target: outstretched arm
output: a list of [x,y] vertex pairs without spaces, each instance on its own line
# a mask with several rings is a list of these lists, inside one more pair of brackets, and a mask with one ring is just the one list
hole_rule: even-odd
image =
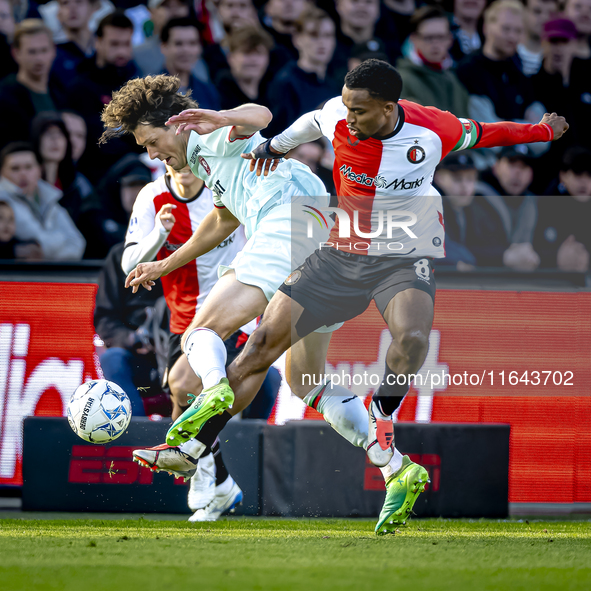
[[569,126],[564,117],[559,116],[555,113],[550,114],[546,113],[538,124],[523,124],[511,122],[481,123],[468,119],[461,119],[464,130],[458,142],[452,151],[474,148],[485,148],[507,146],[525,143],[554,141],[560,138],[568,130]]
[[187,242],[170,256],[160,261],[142,263],[129,273],[126,280],[125,287],[132,287],[135,294],[141,284],[150,291],[155,280],[179,268],[216,247],[241,224],[226,208],[216,208],[203,219],[199,227]]
[[233,139],[249,136],[267,127],[272,118],[271,112],[264,106],[253,104],[244,104],[234,109],[222,111],[218,111],[202,109],[189,109],[171,117],[165,125],[178,125],[177,136],[184,131],[193,130],[202,135],[211,133],[223,127],[233,126],[231,137]]
[[264,166],[264,175],[266,176],[270,170],[275,170],[278,165],[281,158],[288,152],[303,143],[311,142],[323,136],[322,132],[316,118],[320,110],[306,113],[294,122],[290,127],[280,134],[258,146],[256,149],[249,153],[242,154],[243,158],[251,160],[250,165],[250,172],[255,171],[255,164],[257,168],[257,175],[260,176]]

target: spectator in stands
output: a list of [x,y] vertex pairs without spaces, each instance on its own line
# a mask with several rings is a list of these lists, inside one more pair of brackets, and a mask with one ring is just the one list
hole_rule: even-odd
[[590,35],[591,37],[591,0],[566,0],[564,7],[563,16],[571,20],[575,23],[577,29],[578,35],[576,52],[575,56],[585,60],[591,58]]
[[[247,27],[262,28],[252,0],[219,0],[218,10],[224,29],[228,36],[241,29]],[[227,36],[221,47],[215,44],[208,46],[204,53],[204,58],[208,64],[212,81],[216,80],[222,71],[230,69],[226,56],[228,49]],[[270,52],[269,59],[268,76],[271,80],[281,68],[294,58],[284,46],[275,46]]]
[[16,224],[14,211],[9,201],[0,200],[0,259],[37,260],[43,260],[43,251],[37,242],[25,242],[21,241],[16,238]]
[[83,117],[73,110],[63,110],[61,113],[62,118],[66,126],[72,148],[72,160],[76,165],[83,155],[86,149],[87,137],[87,131],[86,124]]
[[540,256],[542,267],[556,267],[564,271],[587,272],[589,268],[589,261],[591,250],[591,232],[589,232],[589,220],[591,220],[591,152],[588,148],[574,147],[565,152],[558,184],[552,187],[550,196],[540,197],[538,203],[538,220],[534,240],[534,247]]
[[90,19],[98,7],[98,0],[57,0],[59,6],[58,17],[68,41],[58,44],[56,50],[56,59],[54,60],[52,72],[63,87],[67,86],[76,72],[78,66],[84,59],[93,55],[94,51],[94,38],[89,28]]
[[560,109],[570,123],[572,119],[568,113],[570,102],[568,89],[570,81],[571,66],[576,48],[577,31],[573,22],[568,19],[560,18],[550,20],[544,24],[542,36],[543,62],[541,70],[531,78],[536,97],[545,105],[549,112],[555,112]]
[[159,280],[151,291],[143,290],[134,294],[131,290],[124,288],[126,275],[121,268],[121,259],[125,245],[121,243],[113,247],[109,253],[99,276],[94,321],[96,331],[105,344],[106,349],[100,357],[100,361],[104,377],[120,385],[129,396],[134,416],[146,416],[141,391],[146,391],[146,395],[152,397],[161,391],[157,362],[148,326],[152,313],[148,308],[154,308],[158,299],[163,296],[162,285]]
[[417,7],[415,0],[383,0],[380,9],[380,16],[375,29],[375,36],[381,40],[387,40],[387,46],[388,57],[387,61],[393,64],[402,52],[402,46],[405,40],[411,32],[410,19]]
[[268,76],[266,76],[269,64],[270,52],[274,45],[271,36],[265,31],[257,27],[245,27],[229,35],[227,39],[228,52],[227,59],[231,70],[223,70],[217,78],[216,83],[220,96],[222,109],[231,109],[245,103],[251,102],[268,106],[267,95]]
[[180,78],[181,82],[180,92],[184,94],[190,90],[194,99],[198,102],[201,108],[219,110],[220,99],[217,91],[213,84],[197,79],[192,72],[198,62],[202,61],[202,48],[197,21],[188,18],[170,19],[163,28],[161,34],[161,51],[165,58],[165,67],[161,73],[176,75]]
[[6,146],[0,153],[0,199],[8,201],[14,211],[16,223],[16,237],[20,240],[37,242],[41,248],[44,260],[81,260],[85,247],[85,240],[66,211],[58,203],[62,196],[62,192],[41,179],[42,169],[39,161],[31,145],[23,142],[14,142]]
[[[42,18],[47,27],[51,30],[55,44],[66,43],[69,39],[59,19],[59,12],[60,8],[58,0],[51,0],[45,4],[39,3],[39,10],[40,16],[37,18]],[[95,6],[95,10],[91,16],[89,23],[89,28],[91,33],[95,33],[100,22],[105,16],[115,10],[114,4],[109,0],[96,0]],[[29,4],[36,4],[35,0]]]
[[244,26],[261,26],[254,6],[252,0],[219,0],[217,8],[224,29],[228,35]]
[[540,69],[543,59],[542,36],[543,28],[546,22],[549,21],[558,10],[558,4],[556,0],[526,0],[525,13],[525,34],[524,41],[518,45],[517,52],[521,61],[522,69],[523,73],[527,76],[531,76],[537,73]]
[[132,151],[138,152],[132,142],[122,139],[111,143],[108,147],[98,148],[97,142],[103,130],[100,115],[104,106],[110,102],[113,92],[121,87],[126,82],[137,75],[137,70],[132,58],[132,47],[131,43],[133,28],[131,21],[119,10],[108,15],[101,21],[97,30],[96,53],[93,57],[85,59],[78,67],[78,73],[69,92],[70,106],[83,116],[87,125],[88,139],[85,157],[80,163],[81,170],[92,183],[97,183],[103,175],[121,156]]
[[36,116],[31,125],[33,146],[41,161],[43,180],[62,191],[63,195],[59,202],[61,206],[65,208],[74,222],[85,237],[88,233],[85,227],[81,225],[81,218],[85,211],[97,206],[96,195],[92,186],[86,178],[77,171],[72,156],[72,147],[65,123],[60,115],[54,112],[45,112]]
[[451,152],[438,166],[434,178],[435,184],[442,194],[443,209],[445,224],[445,258],[436,264],[451,265],[460,271],[472,271],[477,263],[476,257],[467,245],[477,243],[478,238],[475,231],[477,226],[475,219],[478,215],[473,204],[478,173],[473,159],[469,152]]
[[486,0],[455,0],[453,4],[453,25],[452,32],[454,40],[450,53],[455,61],[459,62],[465,57],[480,50],[483,43],[483,39],[481,23],[482,14],[486,6]]
[[282,46],[289,52],[291,59],[296,60],[299,58],[300,52],[294,43],[292,37],[298,30],[297,25],[307,4],[306,0],[268,0],[264,7],[263,25],[267,31],[272,36],[276,46]]
[[[482,181],[477,186],[477,194],[485,196],[481,203],[486,201],[492,210],[487,223],[497,227],[498,247],[505,241],[510,246],[502,251],[502,263],[508,267],[524,271],[534,270],[540,263],[539,257],[533,249],[532,244],[537,212],[536,205],[537,199],[528,189],[533,179],[532,153],[527,145],[518,145],[505,148],[501,151],[499,159],[495,164],[491,173],[482,173]],[[500,248],[492,249],[498,256]],[[499,264],[493,261],[489,264]]]
[[317,108],[325,101],[339,94],[342,87],[342,81],[337,82],[327,78],[327,69],[335,49],[335,24],[326,12],[311,5],[302,14],[296,25],[296,31],[293,37],[294,44],[299,53],[298,61],[287,64],[276,76],[269,89],[269,98],[273,119],[268,129],[268,133],[273,135],[282,131],[303,114]]
[[[177,18],[185,18],[189,17],[190,11],[190,4],[189,0],[148,0],[148,7],[151,17],[151,33],[147,40],[143,43],[134,48],[133,53],[134,60],[142,76],[160,73],[164,66],[165,59],[161,51],[161,33],[164,26],[170,19]],[[195,76],[202,77],[201,76],[194,72]],[[207,70],[205,70],[206,78],[207,81]]]
[[9,76],[0,83],[0,112],[4,113],[0,121],[0,147],[12,141],[29,139],[30,122],[35,114],[45,111],[55,110],[62,105],[62,100],[55,87],[50,81],[50,72],[55,53],[55,47],[49,30],[39,19],[27,19],[16,27],[13,43],[13,54],[18,66],[18,74]]
[[522,4],[516,0],[495,0],[484,13],[484,28],[485,42],[482,52],[471,55],[457,68],[458,77],[470,94],[469,105],[470,117],[476,120],[487,122],[502,120],[528,121],[534,123],[539,122],[546,110],[535,98],[530,80],[522,73],[514,61],[518,44],[524,34],[524,9]]
[[15,28],[15,22],[11,0],[0,0],[0,80],[6,76],[17,72],[18,67],[11,54],[10,45],[13,39]]
[[96,190],[100,200],[100,204],[96,209],[86,212],[82,220],[92,234],[88,238],[88,244],[85,254],[85,258],[96,259],[103,259],[112,247],[124,239],[133,205],[140,189],[153,179],[149,168],[142,163],[138,155],[129,153],[116,163],[103,177]]
[[347,65],[348,71],[351,71],[364,61],[371,59],[377,59],[388,62],[390,58],[385,52],[386,51],[385,46],[381,40],[377,39],[372,39],[366,42],[354,45],[351,50]]
[[[351,50],[355,44],[364,43],[375,38],[376,25],[380,15],[380,7],[379,0],[336,0],[336,9],[340,19],[340,27],[337,31],[337,44],[329,72],[334,78],[342,81],[346,73]],[[390,58],[395,59],[395,55]]]
[[445,111],[449,111],[459,117],[468,117],[468,93],[451,68],[453,61],[449,53],[453,41],[448,18],[440,7],[425,5],[417,10],[411,20],[413,31],[410,36],[413,48],[409,56],[398,60],[397,67],[403,80],[402,97],[415,101],[425,106],[434,106]]

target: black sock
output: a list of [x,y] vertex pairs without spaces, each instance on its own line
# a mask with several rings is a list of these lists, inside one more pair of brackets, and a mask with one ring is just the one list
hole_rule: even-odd
[[224,482],[229,477],[229,473],[224,463],[219,443],[219,439],[216,439],[216,441],[212,447],[212,451],[214,455],[214,459],[216,468],[216,486],[218,486]]
[[409,385],[406,380],[402,386],[396,382],[397,374],[390,369],[386,362],[385,376],[382,383],[371,399],[376,403],[383,414],[388,415],[393,414],[400,405],[404,397],[407,393],[409,389]]
[[220,415],[219,413],[207,421],[196,437],[197,440],[209,447],[212,447],[219,434],[227,423],[232,417],[226,410]]

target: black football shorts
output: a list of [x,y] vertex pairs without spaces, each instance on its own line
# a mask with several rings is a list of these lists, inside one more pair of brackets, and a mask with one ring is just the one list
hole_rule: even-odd
[[299,335],[303,336],[323,325],[330,325],[352,319],[364,312],[373,299],[382,316],[391,299],[400,292],[412,288],[426,291],[434,301],[436,288],[431,259],[426,258],[375,256],[361,255],[338,250],[334,248],[317,249],[303,264],[290,274],[279,289],[302,306],[305,310],[295,326]]

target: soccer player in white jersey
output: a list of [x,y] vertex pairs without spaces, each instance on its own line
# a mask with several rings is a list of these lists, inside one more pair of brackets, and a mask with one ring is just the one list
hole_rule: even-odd
[[[489,147],[558,139],[569,128],[563,117],[547,113],[539,124],[483,123],[456,118],[453,114],[399,99],[402,86],[401,78],[393,66],[380,60],[368,60],[347,74],[342,96],[328,101],[322,109],[302,116],[289,129],[243,156],[252,160],[251,171],[257,159],[276,159],[298,145],[325,136],[331,141],[336,155],[333,173],[339,199],[338,219],[328,240],[291,274],[271,301],[260,326],[253,332],[241,356],[229,366],[228,377],[235,396],[231,415],[248,404],[266,370],[278,356],[323,323],[337,323],[360,315],[374,299],[394,338],[387,352],[385,376],[369,407],[369,444],[390,452],[390,462],[381,468],[386,479],[387,497],[375,530],[379,533],[391,532],[409,516],[418,495],[424,488],[427,472],[395,449],[392,415],[409,389],[411,376],[419,371],[427,355],[429,333],[432,325],[435,288],[431,259],[444,256],[444,231],[441,198],[431,184],[436,165],[451,151],[477,147]],[[307,404],[320,407],[330,391],[323,383],[305,397]],[[209,402],[206,398],[189,409],[188,415],[202,413]],[[171,429],[166,437],[184,437]],[[265,172],[272,171],[273,166],[265,166]],[[264,167],[260,161],[256,171]]]
[[[178,172],[167,166],[167,172],[141,190],[134,204],[126,237],[121,266],[127,274],[139,263],[168,257],[186,242],[214,207],[212,194],[203,181],[195,176],[188,167]],[[162,278],[163,291],[171,316],[166,378],[173,405],[172,418],[176,419],[188,407],[187,394],[201,392],[200,380],[191,369],[181,349],[181,337],[217,280],[219,265],[229,265],[247,242],[241,226],[231,234],[216,248]],[[208,521],[217,519],[222,513],[233,508],[242,498],[242,492],[230,475],[224,463],[218,440],[204,452],[194,470],[176,475],[190,478],[188,504],[193,513],[189,521]],[[182,453],[166,444],[149,450],[155,452]],[[176,473],[174,463],[167,462],[163,455],[161,469]],[[134,459],[146,467],[158,470],[139,456]],[[226,341],[226,345],[232,347],[236,338]]]
[[[320,180],[305,166],[294,160],[283,162],[268,176],[259,177],[249,170],[249,163],[240,157],[242,152],[253,150],[264,138],[257,132],[269,123],[271,114],[264,106],[248,105],[220,112],[197,109],[193,100],[178,93],[179,81],[172,77],[160,75],[130,81],[115,94],[102,115],[106,128],[102,141],[123,133],[132,133],[139,144],[146,147],[150,156],[164,161],[175,170],[182,170],[186,165],[213,190],[215,209],[206,216],[195,233],[180,249],[161,261],[139,264],[127,279],[127,285],[150,287],[153,281],[216,247],[242,222],[246,229],[247,245],[231,264],[221,268],[222,275],[185,333],[184,352],[193,371],[200,376],[204,389],[198,400],[208,399],[212,406],[198,416],[190,412],[195,403],[175,423],[184,422],[180,433],[191,435],[168,443],[184,442],[178,453],[166,448],[160,451],[140,450],[135,451],[157,468],[165,461],[175,462],[175,473],[191,472],[206,447],[212,445],[211,433],[220,431],[231,416],[221,407],[231,405],[225,371],[226,354],[222,341],[239,327],[262,313],[273,295],[286,278],[315,248],[318,240],[327,241],[331,223],[327,223],[312,237],[306,236],[310,208],[328,206],[328,196]],[[366,413],[363,403],[344,388],[336,388],[319,409],[334,429],[354,445],[368,449]],[[290,370],[292,383],[301,384],[301,374],[322,375],[332,327],[317,330],[305,337],[292,352]],[[374,446],[367,455],[375,465],[385,465],[391,456]],[[294,392],[302,397],[308,393],[299,388]],[[210,418],[206,428],[200,431],[200,425]]]

